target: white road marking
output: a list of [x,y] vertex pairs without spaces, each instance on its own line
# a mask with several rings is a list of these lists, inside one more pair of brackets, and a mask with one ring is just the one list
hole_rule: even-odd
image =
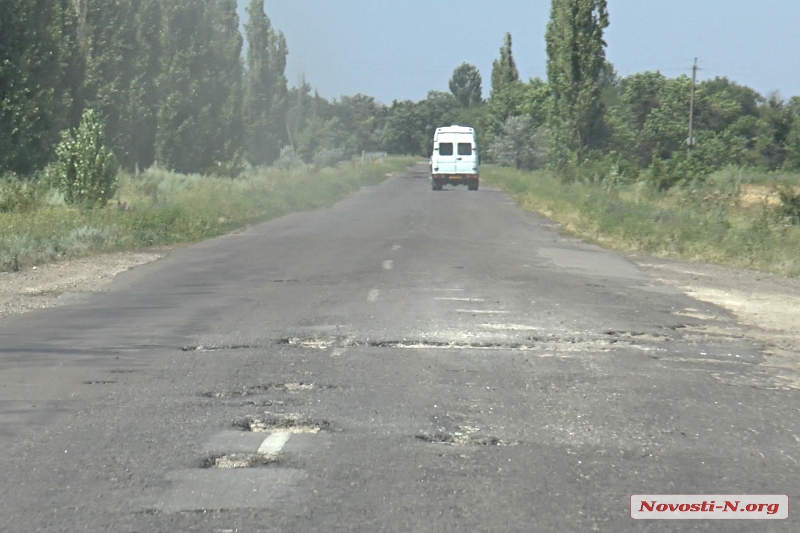
[[436,289],[425,289],[426,293],[427,291],[442,292],[464,292],[464,289],[458,288],[440,288]]
[[434,300],[441,301],[447,301],[470,302],[483,302],[486,301],[482,298],[468,298],[446,297],[435,297]]
[[545,328],[534,326],[523,325],[513,324],[483,324],[479,327],[492,330],[511,331],[535,331],[542,330]]
[[390,260],[388,260],[383,262],[383,268],[386,270],[392,270],[394,261]]
[[392,247],[392,250],[397,251],[401,249],[402,247],[401,245],[397,245],[397,244]]
[[367,299],[370,302],[376,302],[378,299],[380,292],[378,289],[373,289],[369,291],[369,293]]
[[488,310],[472,310],[460,309],[456,311],[459,313],[480,314],[510,314],[510,311]]
[[274,456],[279,454],[292,435],[289,433],[272,433],[266,438],[258,449],[258,453],[262,455]]

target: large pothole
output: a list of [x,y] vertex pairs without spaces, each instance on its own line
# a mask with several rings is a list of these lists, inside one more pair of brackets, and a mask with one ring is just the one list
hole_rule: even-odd
[[314,420],[295,415],[280,415],[266,414],[258,417],[248,417],[235,423],[235,427],[245,431],[257,433],[309,433],[314,434],[326,431],[333,431],[333,426],[328,420]]
[[201,460],[200,467],[204,469],[235,469],[256,468],[268,466],[278,461],[275,456],[262,454],[223,454],[221,455],[214,455]]

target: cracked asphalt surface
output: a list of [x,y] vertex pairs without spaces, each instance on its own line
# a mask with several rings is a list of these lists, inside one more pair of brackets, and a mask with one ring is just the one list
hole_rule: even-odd
[[794,516],[785,521],[633,521],[628,514],[631,494],[800,494],[800,393],[766,365],[765,346],[747,338],[713,333],[735,327],[735,318],[726,310],[692,298],[652,277],[618,255],[558,234],[550,221],[521,211],[499,190],[432,192],[422,166],[326,209],[291,215],[227,236],[171,252],[166,258],[120,275],[107,292],[75,296],[63,306],[0,319],[0,531],[222,532],[405,531],[668,532],[674,531],[787,532],[800,530]]

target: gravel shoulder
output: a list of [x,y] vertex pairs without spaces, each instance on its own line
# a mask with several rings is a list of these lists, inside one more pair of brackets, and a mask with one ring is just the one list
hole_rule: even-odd
[[39,309],[56,306],[62,303],[66,294],[100,291],[120,273],[136,267],[162,258],[164,253],[134,252],[121,252],[123,253],[105,254],[45,265],[19,272],[0,273],[0,317],[15,314],[20,314]]

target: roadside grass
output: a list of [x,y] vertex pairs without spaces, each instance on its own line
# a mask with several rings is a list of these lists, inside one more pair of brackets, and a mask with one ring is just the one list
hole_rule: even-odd
[[748,175],[742,171],[731,169],[712,174],[705,183],[690,187],[674,188],[666,192],[658,192],[645,183],[615,184],[577,182],[566,184],[556,175],[547,171],[527,172],[506,168],[487,166],[482,169],[482,177],[489,184],[503,188],[525,209],[537,212],[560,223],[566,231],[588,241],[631,254],[642,254],[707,262],[780,274],[800,278],[800,226],[787,218],[782,208],[779,189],[798,191],[800,176]]
[[57,260],[99,253],[194,242],[224,234],[252,223],[260,222],[292,212],[330,206],[358,188],[383,182],[388,173],[407,168],[414,161],[409,158],[389,158],[379,164],[342,163],[335,168],[289,172],[273,169],[255,169],[235,179],[180,174],[154,169],[137,175],[121,174],[117,194],[106,208],[89,210],[66,207],[56,192],[42,187],[24,197],[35,199],[21,202],[17,208],[0,210],[0,271],[14,271]]

